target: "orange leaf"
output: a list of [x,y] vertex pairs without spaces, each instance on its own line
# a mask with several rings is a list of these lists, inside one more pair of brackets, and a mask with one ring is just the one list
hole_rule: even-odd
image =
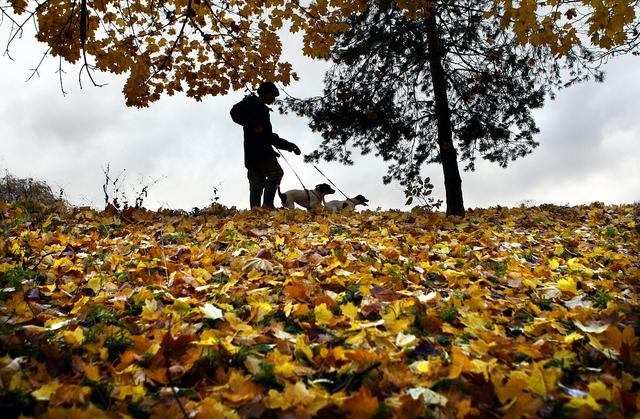
[[360,391],[345,401],[342,407],[351,417],[358,418],[373,418],[378,413],[379,405],[378,399],[372,395],[369,389],[365,387],[361,387]]

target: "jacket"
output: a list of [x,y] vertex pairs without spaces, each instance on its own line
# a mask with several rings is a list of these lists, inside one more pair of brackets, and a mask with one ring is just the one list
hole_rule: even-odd
[[[296,147],[296,145],[279,137],[276,133],[273,133],[270,118],[271,109],[267,106],[255,95],[248,95],[241,101],[233,106],[230,112],[232,120],[243,127],[244,133],[244,153],[245,167],[250,168],[269,158],[279,156],[272,147],[289,151],[293,151]],[[262,126],[261,132],[257,133],[255,129]]]

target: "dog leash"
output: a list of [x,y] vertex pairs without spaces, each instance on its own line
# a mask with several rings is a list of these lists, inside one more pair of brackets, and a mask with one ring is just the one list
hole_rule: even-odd
[[335,185],[316,165],[315,164],[313,166],[325,179],[331,183],[331,185],[335,187],[347,200],[352,201],[351,198],[350,198]]
[[292,171],[302,185],[303,189],[307,190],[307,189],[301,179],[286,158],[285,159],[284,153],[279,153],[279,154],[283,159]]
[[[309,206],[310,206],[311,203],[310,198],[310,193],[295,170],[292,166],[288,161],[284,155],[284,153],[279,153],[279,154],[283,159],[292,171],[299,181],[305,191],[306,192]],[[309,209],[309,207],[305,208]]]

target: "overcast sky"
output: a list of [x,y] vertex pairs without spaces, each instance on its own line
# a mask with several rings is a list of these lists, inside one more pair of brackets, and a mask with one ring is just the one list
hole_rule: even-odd
[[[98,89],[85,80],[85,89],[79,90],[76,69],[67,65],[64,85],[67,95],[63,97],[56,72],[56,60],[49,59],[41,69],[39,77],[26,81],[45,48],[29,36],[13,44],[11,51],[14,62],[6,56],[0,57],[0,169],[18,176],[45,180],[56,189],[63,188],[68,200],[77,205],[103,206],[104,167],[110,162],[112,175],[126,169],[125,187],[130,197],[145,184],[160,179],[149,191],[145,206],[188,209],[209,205],[216,185],[221,204],[243,208],[248,207],[248,184],[242,158],[242,129],[231,121],[228,109],[245,94],[237,91],[225,97],[210,97],[200,103],[183,96],[164,97],[146,109],[126,108],[122,92],[124,80],[110,75],[96,74],[97,81],[110,83]],[[573,205],[598,201],[609,203],[632,203],[640,199],[640,58],[630,56],[614,60],[606,67],[607,76],[605,84],[587,83],[565,90],[535,114],[541,133],[536,138],[541,144],[532,154],[504,169],[494,164],[479,161],[476,172],[462,172],[465,203],[466,207],[513,206],[525,202],[567,204]],[[405,209],[402,189],[397,185],[382,185],[387,166],[380,158],[357,158],[355,166],[322,163],[318,166],[342,191],[351,196],[362,194],[369,198],[371,207]],[[305,59],[298,54],[299,45],[292,40],[284,49],[302,79],[285,89],[292,95],[302,97],[320,92],[326,63]],[[273,130],[296,144],[305,152],[311,152],[320,142],[320,136],[310,131],[304,118],[272,114]],[[311,165],[303,163],[302,158],[289,153],[286,157],[308,187],[325,180]],[[435,184],[434,197],[444,199],[442,172],[440,166],[429,166],[423,171]],[[301,187],[287,164],[281,161],[285,173],[282,190]],[[6,45],[9,24],[0,25],[0,45]],[[335,199],[343,198],[336,192]]]

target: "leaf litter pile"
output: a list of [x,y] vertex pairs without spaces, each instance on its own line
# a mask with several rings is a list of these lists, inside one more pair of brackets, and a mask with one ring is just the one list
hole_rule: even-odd
[[0,202],[0,400],[4,418],[19,415],[58,418],[89,417],[342,417],[373,418],[525,416],[634,417],[640,408],[640,313],[638,304],[640,277],[640,212],[637,205],[564,207],[547,205],[533,208],[471,210],[466,219],[448,219],[439,213],[369,212],[317,216],[299,211],[253,212],[219,209],[195,216],[177,212],[132,210],[119,214]]

